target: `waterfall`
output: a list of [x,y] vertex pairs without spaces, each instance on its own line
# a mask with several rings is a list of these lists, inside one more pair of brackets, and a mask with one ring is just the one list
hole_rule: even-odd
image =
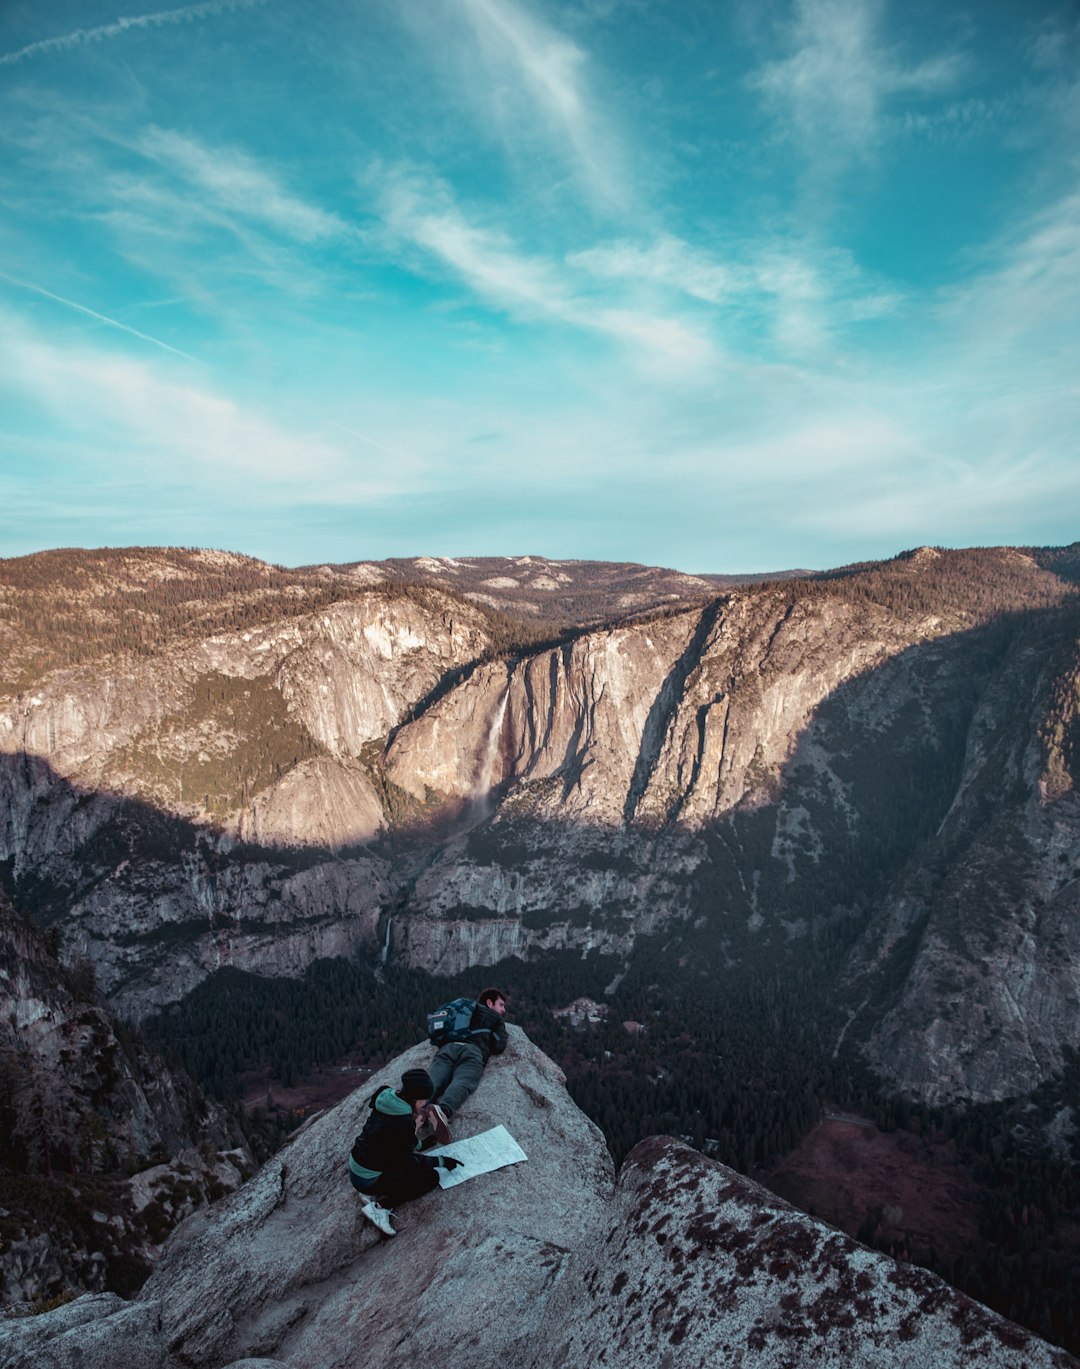
[[392,917],[388,916],[386,926],[384,941],[380,954],[379,959],[380,964],[384,966],[387,964],[390,949],[391,939]]
[[492,781],[498,754],[500,741],[510,689],[509,678],[506,687],[495,713],[487,739],[484,757],[474,791],[474,798],[482,801],[492,788]]

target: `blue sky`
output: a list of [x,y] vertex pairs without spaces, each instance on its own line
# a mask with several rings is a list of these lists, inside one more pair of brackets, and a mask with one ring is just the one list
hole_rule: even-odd
[[711,572],[830,566],[922,545],[1059,544],[1080,538],[1080,15],[1075,4],[798,0],[794,3],[618,0],[215,0],[118,17],[115,3],[4,0],[0,27],[0,555],[71,545],[174,544],[224,547],[289,565],[419,554],[519,554],[631,560]]

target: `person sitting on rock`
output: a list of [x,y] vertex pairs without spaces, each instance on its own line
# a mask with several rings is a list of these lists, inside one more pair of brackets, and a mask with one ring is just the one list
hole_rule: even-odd
[[450,1036],[439,1048],[429,1067],[434,1089],[424,1115],[433,1130],[435,1140],[443,1146],[450,1141],[449,1120],[480,1083],[484,1069],[491,1055],[499,1055],[506,1049],[507,1039],[504,1017],[506,1010],[506,996],[499,988],[489,987],[481,991],[467,1028]]
[[349,1168],[351,1184],[364,1198],[361,1208],[362,1215],[388,1237],[397,1234],[392,1222],[392,1207],[429,1192],[439,1185],[438,1169],[452,1170],[463,1162],[449,1156],[433,1157],[421,1154],[417,1134],[425,1119],[425,1107],[434,1090],[430,1075],[421,1068],[404,1072],[399,1088],[381,1087],[369,1100],[370,1114],[350,1153]]

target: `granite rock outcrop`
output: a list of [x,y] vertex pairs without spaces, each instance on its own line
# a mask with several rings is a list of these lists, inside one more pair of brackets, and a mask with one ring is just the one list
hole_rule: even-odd
[[0,708],[0,865],[42,922],[60,921],[67,958],[89,957],[115,1008],[134,1019],[181,996],[224,963],[273,975],[297,974],[319,956],[347,955],[375,938],[379,917],[391,898],[387,861],[368,847],[385,825],[387,812],[361,756],[419,700],[488,645],[483,619],[469,606],[430,593],[424,604],[374,593],[312,615],[179,647],[157,658],[61,671]]
[[401,1208],[399,1235],[388,1241],[363,1222],[346,1176],[345,1157],[371,1087],[427,1060],[431,1047],[418,1046],[390,1064],[371,1085],[312,1122],[238,1192],[188,1219],[170,1238],[155,1273],[133,1301],[94,1295],[27,1321],[0,1323],[0,1355],[15,1369],[212,1369],[275,1365],[282,1369],[340,1369],[360,1363],[401,1366],[456,1356],[512,1369],[538,1369],[598,1362],[622,1369],[648,1364],[702,1367],[723,1362],[804,1369],[843,1362],[883,1369],[984,1365],[1007,1369],[1065,1369],[1076,1361],[960,1295],[931,1274],[873,1253],[674,1140],[654,1137],[633,1151],[616,1182],[602,1137],[566,1096],[559,1070],[513,1027],[508,1051],[490,1064],[479,1091],[454,1121],[461,1137],[504,1123],[529,1159]]

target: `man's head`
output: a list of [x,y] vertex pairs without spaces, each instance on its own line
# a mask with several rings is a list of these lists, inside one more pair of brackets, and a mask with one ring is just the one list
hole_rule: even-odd
[[506,995],[499,988],[489,987],[482,990],[478,996],[479,1003],[490,1008],[499,1014],[504,1015],[506,1011]]

